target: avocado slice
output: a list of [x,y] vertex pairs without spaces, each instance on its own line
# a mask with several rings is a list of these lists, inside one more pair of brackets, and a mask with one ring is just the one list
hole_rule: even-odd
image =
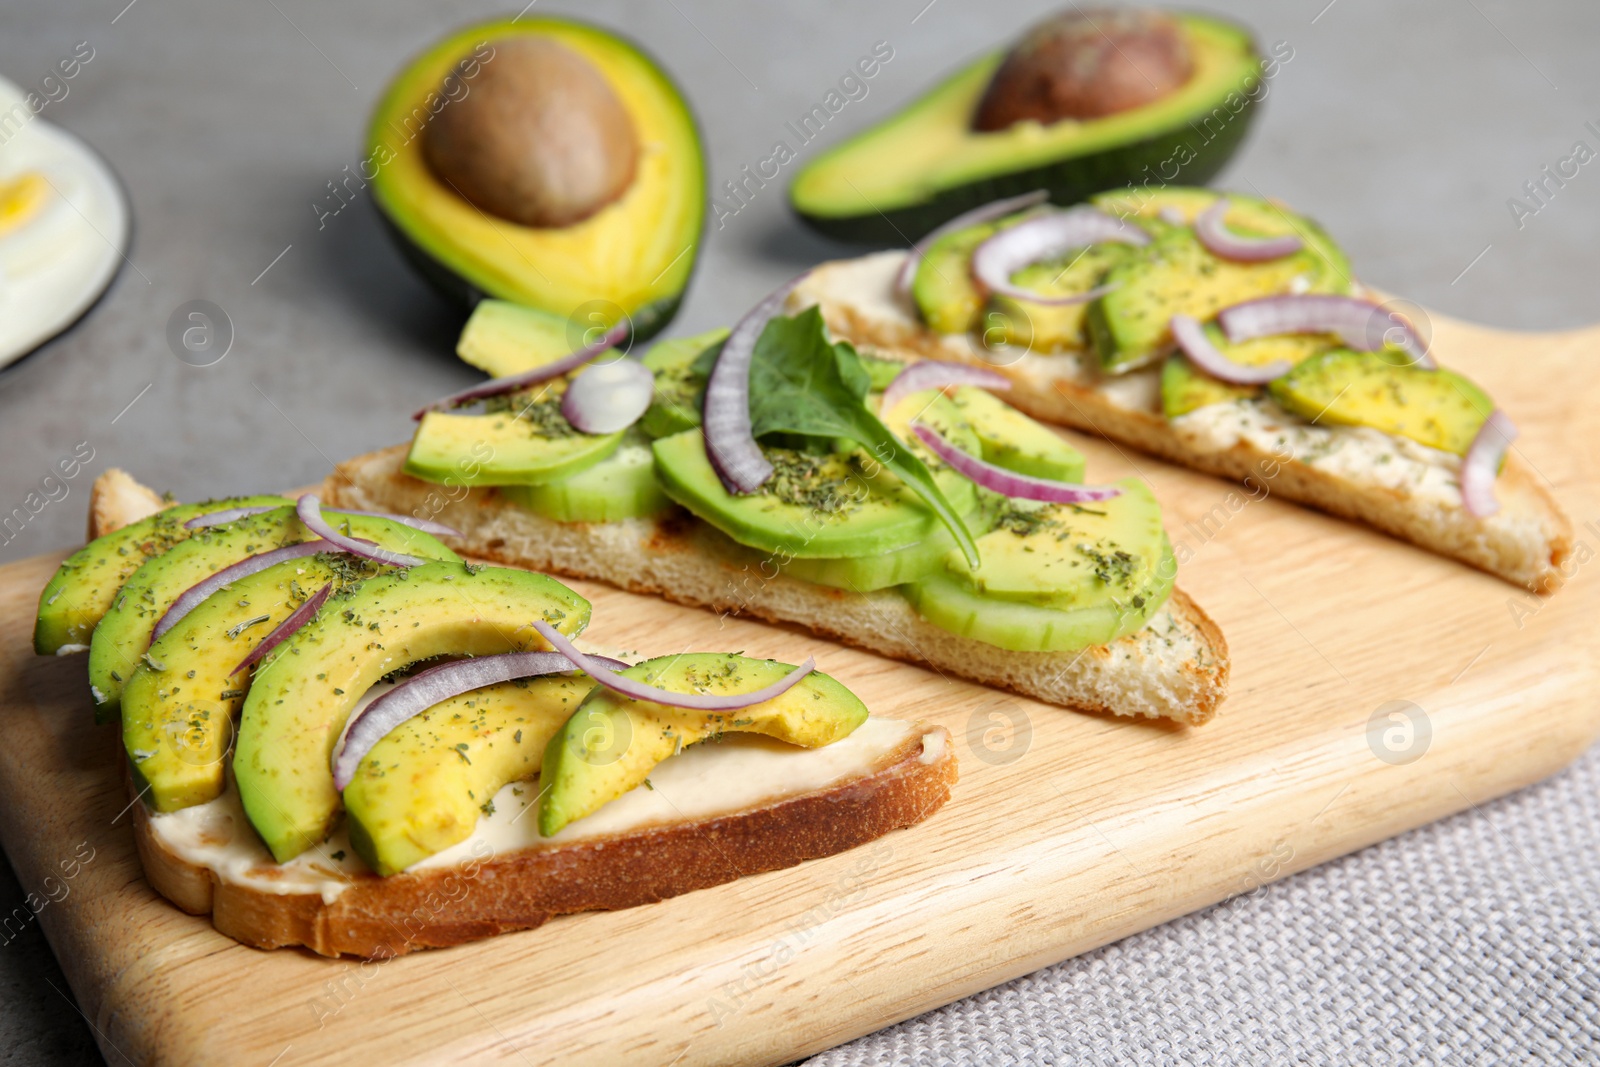
[[[1166,226],[1151,243],[1105,274],[1102,283],[1115,288],[1089,306],[1086,321],[1088,334],[1105,370],[1114,374],[1140,367],[1163,355],[1172,345],[1168,324],[1174,314],[1185,314],[1206,322],[1223,308],[1260,297],[1293,292],[1346,293],[1353,284],[1347,259],[1316,223],[1259,199],[1230,195],[1229,227],[1240,233],[1255,236],[1298,235],[1305,245],[1292,255],[1253,264],[1223,260],[1206,250],[1189,226]],[[1140,216],[1173,202],[1197,206],[1200,198],[1191,193],[1165,202],[1154,196],[1140,206]],[[1096,201],[1098,207],[1114,204],[1116,200]],[[1209,193],[1213,201],[1221,194]]]
[[[208,576],[247,557],[316,538],[298,519],[293,507],[285,507],[223,525],[200,529],[162,554],[147,561],[124,584],[91,637],[88,670],[97,721],[109,721],[118,709],[124,680],[131,676],[149,645],[152,629],[180,595]],[[375,516],[345,514],[330,510],[324,515],[348,533],[395,550],[434,559],[457,559],[454,553],[435,537],[400,523]]]
[[598,523],[659,514],[673,504],[657,483],[649,438],[636,428],[629,428],[617,450],[596,464],[568,477],[540,485],[502,487],[501,493],[507,500],[554,521],[569,523]]
[[641,358],[641,362],[655,373],[655,390],[652,403],[640,420],[640,427],[651,438],[665,437],[700,425],[702,396],[707,376],[699,364],[708,351],[721,345],[730,332],[727,328],[717,328],[689,337],[657,342]]
[[[549,576],[512,569],[432,561],[344,589],[258,668],[243,707],[233,769],[241,800],[251,823],[280,863],[294,857],[325,837],[339,811],[339,794],[334,790],[330,761],[348,717],[367,690],[388,674],[433,657],[495,654],[544,646],[530,622],[540,618],[568,635],[579,633],[589,621],[590,603]],[[185,659],[175,656],[169,668],[181,671]]]
[[1315,423],[1371,427],[1443,451],[1464,455],[1494,406],[1492,399],[1479,387],[1458,373],[1443,369],[1425,369],[1409,365],[1405,353],[1390,349],[1374,352],[1334,349],[1304,362],[1268,386],[1272,396],[1288,410]]
[[[736,711],[722,713],[687,710],[624,697],[596,686],[548,744],[542,762],[539,831],[547,837],[645,782],[653,767],[692,743],[715,743],[724,732],[753,732],[804,747],[821,747],[850,735],[868,716],[867,708],[855,695],[831,677],[814,671],[780,696]],[[791,665],[732,654],[694,653],[649,659],[622,672],[627,677],[675,692],[746,694],[772,684],[796,668]]]
[[339,589],[383,572],[383,566],[335,552],[287,561],[235,582],[198,605],[144,653],[121,694],[122,735],[136,787],[153,810],[167,813],[214,799],[224,791],[224,762],[233,741],[234,723],[250,683],[248,672],[231,673],[241,660],[273,629],[328,582]]
[[[1198,369],[1181,353],[1175,352],[1167,357],[1162,367],[1161,390],[1163,413],[1169,420],[1206,406],[1260,395],[1261,387],[1223,382]],[[1236,343],[1227,341],[1219,327],[1212,323],[1204,327],[1207,337],[1229,360],[1248,366],[1262,366],[1282,359],[1292,366],[1337,346],[1338,340],[1330,335],[1288,334],[1264,337]]]
[[[653,442],[657,475],[668,496],[743,545],[774,554],[780,563],[790,558],[866,557],[938,539],[943,524],[915,493],[903,486],[897,477],[858,449],[821,454],[766,445],[766,453],[777,471],[757,493],[735,496],[726,490],[707,458],[702,432],[694,429]],[[975,485],[948,467],[906,432],[905,421],[919,413],[907,403],[888,415],[884,423],[928,464],[939,487],[957,513],[965,517],[978,510]],[[974,433],[949,401],[939,397],[919,415],[959,448],[977,453],[981,447]]]
[[492,378],[512,376],[551,362],[583,347],[581,330],[565,318],[540,308],[518,305],[505,300],[482,299],[473,309],[458,339],[456,353],[461,360],[485,372]]
[[568,477],[597,464],[618,449],[624,434],[584,434],[571,425],[560,410],[567,381],[560,379],[543,383],[531,391],[489,400],[490,413],[478,415],[431,411],[424,416],[413,437],[405,463],[405,472],[423,480],[454,486],[507,485],[542,485]]
[[1123,494],[1106,501],[1080,505],[1043,504],[1018,500],[1003,501],[992,530],[978,539],[982,564],[974,571],[958,552],[948,555],[945,569],[905,587],[906,596],[923,616],[943,629],[1013,651],[1067,651],[1108,642],[1142,627],[1169,596],[1177,569],[1154,496],[1145,484],[1132,478],[1119,482]]
[[183,523],[200,515],[233,507],[280,506],[293,503],[280,496],[253,496],[174,506],[96,539],[66,558],[41,593],[34,637],[35,652],[54,655],[73,645],[87,646],[92,631],[109,608],[125,580],[148,560],[192,535]]
[[363,860],[380,875],[392,875],[471,836],[481,815],[492,814],[494,797],[504,785],[538,776],[546,746],[595,684],[586,676],[561,675],[518,680],[485,687],[445,700],[396,727],[373,747],[342,794],[351,843]]
[[1025,475],[1067,482],[1082,483],[1085,470],[1085,458],[1057,433],[983,389],[963,387],[954,391],[949,400],[966,420],[980,442],[983,459],[994,465]]
[[1219,19],[1188,13],[1174,13],[1193,58],[1193,73],[1184,85],[1155,101],[1100,118],[1052,123],[1021,122],[996,132],[974,132],[970,122],[1005,53],[997,51],[976,61],[894,115],[819,156],[797,173],[789,189],[792,208],[813,228],[840,239],[901,245],[968,209],[1000,198],[1045,188],[1055,203],[1070,204],[1099,191],[1126,185],[1147,186],[1154,183],[1202,184],[1219,170],[1241,142],[1256,110],[1252,101],[1260,95],[1262,65],[1247,29]]
[[[470,306],[482,295],[545,311],[564,324],[575,317],[586,328],[628,317],[635,341],[652,336],[674,316],[696,261],[708,195],[703,151],[691,111],[677,87],[644,51],[617,35],[575,20],[523,16],[461,28],[425,51],[399,73],[383,95],[370,124],[362,174],[369,177],[378,208],[407,258],[446,294]],[[470,96],[475,75],[495,63],[494,44],[524,36],[552,41],[588,61],[621,102],[643,149],[629,186],[616,201],[571,226],[525,226],[485,212],[434,173],[424,155],[430,116]]]

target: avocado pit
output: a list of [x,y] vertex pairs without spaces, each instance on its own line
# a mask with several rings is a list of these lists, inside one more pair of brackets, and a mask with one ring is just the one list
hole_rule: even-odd
[[471,81],[468,93],[444,107],[426,127],[422,151],[431,170],[459,194],[485,212],[525,226],[541,228],[569,227],[590,217],[622,196],[635,178],[639,153],[637,133],[626,109],[599,69],[577,52],[548,38],[525,35],[497,39],[494,54]]
[[1074,8],[1037,25],[1009,52],[986,89],[973,119],[973,128],[980,132],[1000,131],[1027,119],[1046,125],[1066,119],[1085,120],[1100,118],[1154,102],[1172,93],[1190,79],[1194,65],[1187,38],[1176,20],[1161,12]]

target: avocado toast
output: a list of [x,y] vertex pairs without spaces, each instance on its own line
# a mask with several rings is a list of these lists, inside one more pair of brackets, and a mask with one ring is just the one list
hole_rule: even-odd
[[[570,640],[589,624],[589,603],[545,574],[464,563],[413,519],[323,512],[314,495],[172,506],[115,470],[95,483],[89,546],[68,560],[40,598],[44,609],[69,600],[92,636],[103,561],[144,553],[135,571],[148,648],[132,653],[119,703],[138,850],[148,880],[163,896],[239,941],[261,948],[303,945],[321,954],[383,958],[538,926],[555,914],[629,907],[841,851],[927,818],[947,800],[958,770],[946,730],[872,715],[856,696],[808,660],[798,667],[733,653],[689,652],[630,664],[579,650]],[[215,566],[187,592],[150,578],[165,558],[189,543]],[[194,561],[180,556],[166,566],[195,573]]]
[[[948,365],[899,382],[902,367],[827,341],[817,313],[773,317],[771,303],[737,329],[659,343],[639,359],[587,366],[584,352],[439,402],[423,412],[412,444],[349,460],[327,478],[322,492],[337,506],[402,512],[447,522],[463,533],[457,544],[471,554],[554,573],[590,578],[711,610],[797,624],[860,647],[1074,708],[1202,724],[1225,695],[1228,664],[1222,634],[1173,583],[1176,565],[1149,488],[1133,480],[1110,487],[1083,486],[1083,457],[1062,438],[979,387],[944,380]],[[748,409],[771,475],[754,491],[731,491],[701,419],[713,378],[742,333],[750,356]],[[583,433],[571,423],[614,401],[580,396],[585,378],[629,366],[646,377],[642,418],[610,433]],[[482,323],[501,319],[492,302],[483,303],[463,332],[461,350],[482,351]],[[483,399],[485,414],[459,414],[461,402]],[[970,461],[985,469],[975,478],[954,465]]]
[[[954,360],[988,368],[1011,380],[1010,401],[1039,419],[1085,430],[1203,472],[1238,480],[1370,526],[1539,592],[1559,585],[1573,543],[1570,522],[1538,477],[1509,446],[1516,429],[1473,382],[1437,366],[1415,323],[1357,283],[1341,250],[1315,223],[1272,202],[1200,189],[1146,185],[1097,196],[1087,205],[1063,210],[1031,202],[1007,205],[924,238],[914,254],[887,252],[820,265],[788,296],[790,310],[817,306],[834,336],[889,358]],[[1073,248],[1059,242],[1030,261],[1007,262],[993,239],[1023,227],[1089,235]],[[988,283],[976,279],[984,256]]]

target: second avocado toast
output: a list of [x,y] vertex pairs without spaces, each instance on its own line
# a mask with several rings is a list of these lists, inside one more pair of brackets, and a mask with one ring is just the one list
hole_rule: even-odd
[[[699,607],[793,623],[864,648],[1074,708],[1199,723],[1210,719],[1226,692],[1227,648],[1216,626],[1174,584],[1176,565],[1151,491],[1136,479],[1109,486],[1082,485],[1083,457],[1059,436],[987,392],[1007,383],[944,363],[903,369],[828,340],[817,312],[775,316],[779,292],[732,331],[658,344],[641,358],[584,366],[594,351],[546,363],[429,406],[411,445],[349,460],[326,481],[324,493],[340,506],[398,511],[451,523],[467,552],[535,569],[595,579]],[[735,491],[701,421],[702,396],[735,351],[745,360],[747,435],[770,470],[754,491]],[[636,406],[605,432],[584,433],[572,423],[594,418],[583,385],[621,371],[643,379]],[[515,348],[512,312],[486,301],[465,328],[460,349],[480,354],[496,343]],[[483,400],[485,414],[456,414],[452,407]]]

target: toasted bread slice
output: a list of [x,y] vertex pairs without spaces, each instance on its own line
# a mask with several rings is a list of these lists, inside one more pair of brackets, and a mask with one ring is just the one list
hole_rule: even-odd
[[1538,477],[1513,453],[1495,487],[1501,510],[1489,518],[1475,518],[1462,508],[1452,480],[1423,493],[1405,481],[1403,465],[1395,464],[1367,475],[1318,458],[1319,445],[1343,435],[1376,433],[1344,427],[1304,427],[1303,434],[1317,437],[1304,448],[1273,451],[1250,439],[1209,433],[1197,413],[1169,423],[1160,410],[1159,366],[1105,379],[1091,354],[1074,352],[1045,355],[1008,349],[988,353],[969,335],[941,335],[924,327],[910,303],[894,293],[893,281],[906,253],[884,252],[855,259],[823,263],[790,295],[791,308],[818,305],[832,334],[890,358],[954,360],[991,366],[1014,382],[1006,400],[1036,418],[1090,432],[1208,474],[1239,480],[1252,477],[1287,498],[1369,526],[1541,593],[1557,587],[1574,542],[1571,522]]
[[633,519],[599,524],[557,523],[508,502],[496,490],[434,485],[404,474],[405,446],[397,446],[343,463],[323,486],[323,498],[336,506],[407,513],[447,523],[464,532],[458,548],[468,554],[551,573],[601,580],[634,592],[656,594],[679,603],[799,625],[849,644],[1050,702],[1092,711],[1173,719],[1195,725],[1209,721],[1226,693],[1229,665],[1225,640],[1215,624],[1179,590],[1143,629],[1111,643],[1068,653],[1008,651],[945,631],[922,619],[904,598],[891,590],[859,594],[763,572],[761,555],[743,548],[716,530],[677,511],[656,519]]
[[[190,914],[209,915],[218,932],[260,949],[302,945],[322,955],[380,959],[539,926],[556,914],[632,907],[844,851],[927,819],[947,801],[959,772],[948,730],[925,723],[872,717],[851,735],[822,749],[802,749],[751,735],[731,735],[718,745],[692,749],[659,766],[649,791],[636,790],[551,839],[540,839],[520,810],[537,799],[537,786],[506,786],[498,823],[410,870],[385,878],[363,869],[341,831],[313,856],[279,865],[254,834],[232,787],[218,800],[164,816],[133,803],[136,847],[147,878],[160,895]],[[122,471],[112,468],[98,478],[91,493],[91,540],[161,509],[163,501]],[[767,761],[721,796],[708,796],[699,788],[676,792],[671,764],[689,757],[701,764],[683,776],[691,781],[717,780],[702,766],[751,748],[767,751]],[[130,775],[125,776],[129,797],[138,800]],[[649,803],[659,792],[668,811]]]

